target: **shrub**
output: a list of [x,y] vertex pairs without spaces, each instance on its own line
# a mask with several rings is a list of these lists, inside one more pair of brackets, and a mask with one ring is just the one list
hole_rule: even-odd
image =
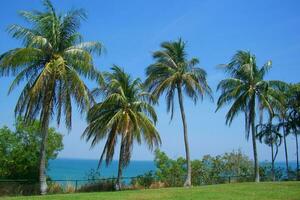
[[34,182],[1,182],[0,185],[0,196],[12,196],[19,195],[35,195],[39,194],[39,184]]
[[158,181],[154,181],[156,182],[153,182],[149,188],[151,189],[155,189],[164,188],[166,187],[165,183]]
[[67,183],[64,189],[64,192],[67,193],[74,193],[75,192],[75,188],[73,184],[69,183]]
[[[261,181],[271,181],[273,180],[272,173],[272,167],[270,163],[266,163],[261,165],[259,170],[261,178]],[[280,167],[276,167],[275,165],[275,171],[274,169],[275,175],[275,180],[283,180],[284,178],[284,169]]]
[[107,191],[115,191],[115,180],[113,179],[105,179],[101,180],[95,180],[81,186],[78,190],[80,192],[90,192]]
[[48,193],[51,194],[63,193],[64,192],[62,186],[60,184],[51,182],[49,183],[48,184]]
[[[4,179],[20,179],[39,180],[39,167],[40,148],[41,138],[42,136],[40,132],[40,121],[35,121],[31,124],[26,124],[20,117],[16,121],[14,130],[9,129],[8,127],[4,127],[0,128],[0,177]],[[63,136],[53,128],[49,128],[47,145],[46,158],[46,165],[48,164],[48,160],[57,158],[58,153],[63,149],[63,144],[62,142]]]
[[150,188],[150,187],[155,181],[155,176],[153,172],[152,171],[148,171],[150,172],[147,172],[143,175],[137,176],[136,178],[132,180],[131,184],[134,188],[138,189],[139,188]]
[[[191,161],[192,169],[192,185],[199,185],[216,184],[228,182],[230,181],[235,182],[253,180],[251,176],[253,169],[253,165],[251,160],[240,151],[233,151],[233,152],[222,154],[224,155],[215,156],[205,155],[202,159],[196,160]],[[156,150],[155,155],[155,162],[157,170],[155,175],[158,181],[162,182],[166,187],[182,186],[184,183],[186,172],[186,163],[185,159],[181,158],[174,160],[170,159],[165,153],[158,150]]]
[[168,157],[165,153],[158,150],[156,150],[155,153],[155,162],[157,170],[156,173],[157,179],[165,184],[166,187],[177,186],[182,186],[184,182],[185,170],[186,172],[185,165],[185,159],[181,158],[181,157],[176,160],[173,160]]

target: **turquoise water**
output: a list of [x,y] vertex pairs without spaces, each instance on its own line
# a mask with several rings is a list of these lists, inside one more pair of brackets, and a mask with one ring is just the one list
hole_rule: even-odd
[[[69,180],[72,179],[86,179],[89,172],[93,169],[97,169],[98,164],[97,160],[73,159],[63,159],[59,159],[51,160],[49,164],[49,169],[47,174],[54,180],[58,180],[65,179]],[[144,174],[146,172],[150,171],[150,170],[154,171],[156,169],[155,165],[153,161],[131,161],[128,167],[123,171],[123,177],[133,177]],[[117,167],[118,161],[114,161],[107,167],[103,166],[99,169],[101,177],[117,177]],[[276,162],[277,167],[285,168],[285,162]],[[296,162],[290,162],[290,167],[294,169],[296,168]],[[265,162],[260,163],[264,164]]]
[[[59,158],[61,159],[50,160],[47,174],[54,180],[68,179],[66,180],[74,179],[86,179],[89,172],[93,169],[97,169],[98,164],[98,160],[73,159],[67,159]],[[155,170],[155,166],[153,161],[131,161],[129,165],[123,172],[123,177],[134,177],[145,173],[151,170]],[[99,170],[101,177],[116,177],[117,173],[118,161],[112,161],[112,163],[107,167],[104,165],[101,166]]]

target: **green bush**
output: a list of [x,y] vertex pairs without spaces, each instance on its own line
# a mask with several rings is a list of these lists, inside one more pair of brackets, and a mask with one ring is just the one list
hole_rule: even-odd
[[131,185],[135,187],[135,188],[139,188],[141,187],[146,188],[150,188],[150,187],[155,181],[155,175],[152,171],[148,171],[150,172],[147,172],[143,175],[138,176],[134,179],[132,180]]
[[48,185],[48,193],[50,194],[54,194],[63,193],[64,191],[63,187],[58,183],[53,182],[49,182],[47,183]]
[[108,179],[104,180],[96,180],[83,185],[78,189],[78,192],[91,192],[108,191],[115,191],[115,180],[113,179]]
[[[261,178],[261,181],[271,181],[273,180],[272,171],[272,167],[270,163],[266,163],[261,165],[260,164],[260,168],[259,170]],[[275,167],[275,171],[274,169],[275,175],[275,180],[283,180],[284,178],[284,173],[283,175],[284,169],[279,167]]]
[[[248,181],[253,179],[251,175],[253,171],[253,165],[251,160],[240,151],[235,151],[223,154],[215,157],[208,155],[203,156],[202,160],[194,160],[191,162],[192,168],[192,185],[201,185],[216,184],[228,182],[237,182]],[[184,158],[179,158],[175,160],[170,159],[165,153],[158,150],[156,150],[155,155],[155,162],[157,170],[155,174],[157,181],[163,182],[167,186],[182,186],[184,183],[186,172],[186,162]]]
[[115,189],[115,179],[101,179],[100,172],[97,170],[92,169],[86,174],[87,180],[88,178],[88,183],[85,184],[80,187],[77,191],[80,192],[89,192],[108,191],[114,191]]
[[35,195],[39,194],[39,184],[36,182],[0,182],[0,196],[7,196],[26,195]]
[[165,153],[158,150],[156,150],[155,153],[155,162],[157,170],[156,173],[157,179],[162,182],[168,187],[178,186],[182,186],[184,182],[184,177],[186,173],[185,164],[185,159],[181,158],[181,157],[176,160],[173,160],[168,157]]
[[[38,180],[39,170],[39,157],[41,138],[41,134],[39,130],[39,122],[37,121],[31,124],[26,124],[19,118],[16,122],[14,132],[7,127],[0,128],[0,179],[23,179]],[[62,140],[63,136],[60,133],[56,132],[54,128],[49,128],[49,133],[48,138],[47,149],[46,153],[47,157],[46,163],[50,159],[55,159],[57,156],[59,151],[63,150],[63,145]]]

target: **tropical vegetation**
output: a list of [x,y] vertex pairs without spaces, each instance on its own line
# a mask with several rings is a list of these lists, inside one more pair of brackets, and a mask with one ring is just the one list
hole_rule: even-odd
[[206,73],[203,69],[198,67],[199,61],[197,58],[191,58],[190,60],[187,58],[186,45],[182,39],[177,40],[179,41],[164,42],[160,45],[162,49],[155,52],[153,54],[154,63],[147,67],[146,71],[147,79],[145,80],[145,84],[148,89],[156,99],[164,94],[166,95],[167,111],[171,113],[171,120],[173,117],[175,104],[174,103],[176,94],[177,92],[181,114],[186,155],[187,173],[186,180],[183,186],[191,186],[191,179],[192,171],[190,157],[187,124],[183,101],[184,95],[192,99],[196,103],[200,97],[201,101],[206,95],[212,98],[211,94],[211,90],[207,82]]
[[300,133],[300,83],[296,84],[293,84],[288,88],[289,94],[287,98],[288,111],[288,115],[287,122],[282,125],[285,126],[287,131],[286,132],[287,134],[291,134],[295,137],[296,155],[297,170],[298,174],[298,179],[300,179],[300,174],[299,155],[299,147],[298,136]]
[[0,57],[0,75],[5,76],[11,75],[16,76],[9,89],[9,93],[17,86],[24,82],[25,84],[15,107],[15,112],[17,116],[22,116],[26,123],[30,123],[37,118],[40,120],[40,132],[42,132],[42,139],[40,147],[40,153],[39,174],[41,194],[45,194],[47,190],[46,175],[46,152],[49,134],[48,129],[51,120],[55,113],[58,125],[63,115],[65,118],[65,123],[68,129],[71,129],[72,121],[72,104],[74,103],[78,106],[80,111],[85,111],[90,107],[91,101],[91,97],[88,88],[80,77],[91,78],[95,78],[97,71],[93,65],[93,59],[91,53],[101,54],[102,46],[99,42],[82,42],[82,37],[78,32],[81,20],[86,18],[86,14],[82,9],[76,10],[71,10],[64,14],[57,13],[49,0],[43,0],[44,11],[21,11],[20,15],[29,23],[29,27],[25,27],[16,24],[9,26],[8,31],[12,37],[23,41],[23,47],[12,49],[4,53]]
[[[7,28],[11,37],[22,42],[20,47],[8,50],[0,54],[0,77],[12,76],[14,78],[8,90],[9,95],[18,86],[22,87],[15,108],[15,131],[3,126],[0,130],[0,178],[11,179],[29,179],[38,180],[40,194],[53,193],[64,190],[57,184],[51,184],[48,189],[46,172],[48,160],[56,158],[59,151],[63,148],[62,135],[49,126],[54,118],[58,126],[63,118],[68,131],[72,128],[73,107],[86,117],[87,125],[81,137],[93,147],[104,141],[104,146],[99,159],[99,166],[104,162],[109,166],[118,150],[118,172],[116,180],[93,182],[82,186],[79,191],[118,190],[123,189],[122,178],[123,171],[129,164],[135,143],[140,144],[145,143],[149,150],[155,150],[155,162],[157,170],[140,176],[132,182],[133,187],[170,187],[214,184],[227,182],[229,177],[240,177],[229,182],[249,181],[294,179],[289,163],[287,137],[293,136],[295,140],[298,180],[300,180],[299,153],[300,115],[300,83],[287,83],[277,80],[266,80],[266,75],[272,68],[272,62],[268,61],[262,66],[258,65],[254,54],[244,50],[238,50],[227,64],[219,65],[226,77],[217,86],[218,98],[216,112],[229,105],[229,109],[225,117],[226,124],[230,125],[239,114],[244,115],[246,140],[251,138],[254,162],[239,151],[216,156],[205,155],[202,159],[191,160],[188,133],[188,122],[185,110],[185,104],[189,99],[196,104],[206,97],[213,101],[213,93],[208,83],[206,70],[199,67],[199,58],[188,56],[186,41],[180,38],[176,40],[162,42],[159,49],[152,54],[152,63],[145,70],[145,80],[134,78],[121,67],[114,65],[109,72],[99,71],[94,64],[94,55],[99,56],[105,48],[99,41],[85,42],[79,31],[82,21],[87,19],[86,11],[79,9],[72,9],[64,13],[57,12],[50,0],[43,0],[44,11],[21,11],[20,15],[27,22],[26,26],[14,24]],[[158,193],[150,191],[145,193],[145,199],[165,198],[192,199],[202,194],[203,198],[216,199],[224,197],[230,199],[244,199],[255,192],[261,199],[275,197],[282,200],[288,191],[291,198],[298,197],[300,193],[294,188],[299,187],[299,182],[291,183],[287,182],[278,184],[239,184],[230,187],[226,185],[185,190],[179,189],[162,190]],[[172,159],[158,149],[162,143],[156,125],[158,119],[155,109],[161,98],[165,97],[167,110],[172,121],[177,101],[179,106],[183,130],[185,154],[185,158]],[[269,146],[271,151],[271,165],[259,165],[257,140]],[[274,165],[280,148],[284,144],[286,170],[285,174]],[[78,198],[89,199],[90,195],[76,195],[72,196],[52,196],[58,199]],[[95,198],[120,198],[120,196],[108,194],[90,194]],[[140,192],[123,192],[124,198],[135,197],[141,194]],[[86,83],[87,79],[97,84],[97,88],[90,90]],[[74,187],[69,187],[68,191],[74,192]],[[272,179],[265,178],[271,173]],[[282,192],[281,188],[289,188]]]
[[269,122],[265,124],[261,124],[257,125],[256,130],[256,137],[259,138],[259,141],[267,145],[271,148],[271,156],[272,172],[272,176],[274,182],[276,180],[275,175],[275,161],[278,154],[278,149],[282,142],[282,135],[280,134],[278,125],[276,125],[272,124],[272,118],[271,116]]
[[[39,171],[37,167],[39,163],[39,153],[41,142],[42,136],[39,131],[40,121],[35,121],[29,125],[25,124],[21,118],[16,121],[14,131],[5,126],[0,129],[0,177],[3,179],[24,179],[37,180],[39,176]],[[53,128],[49,128],[48,132],[49,136],[48,135],[49,140],[47,144],[48,147],[46,153],[46,166],[48,166],[48,161],[51,159],[55,159],[60,151],[63,149],[62,134],[58,132]]]
[[155,147],[159,146],[161,142],[159,134],[155,127],[157,117],[154,109],[149,102],[151,99],[151,95],[144,91],[143,85],[139,79],[132,79],[130,75],[126,74],[120,67],[114,66],[112,69],[112,73],[104,73],[104,82],[101,87],[93,91],[103,96],[103,101],[96,104],[90,109],[87,115],[88,126],[87,127],[83,134],[87,141],[91,141],[91,145],[94,146],[100,141],[106,137],[106,140],[103,151],[100,158],[99,165],[100,166],[103,159],[105,158],[106,164],[109,165],[113,158],[118,139],[120,139],[120,145],[118,171],[116,186],[117,191],[122,188],[121,183],[122,169],[128,165],[130,161],[133,145],[135,141],[140,145],[143,140],[151,150]]
[[223,66],[224,71],[230,76],[227,79],[221,80],[217,88],[222,92],[217,103],[217,110],[227,104],[232,103],[231,107],[226,115],[226,123],[230,125],[235,117],[240,113],[243,113],[245,117],[245,128],[247,141],[250,137],[250,131],[251,135],[253,148],[255,181],[260,182],[259,169],[259,165],[256,140],[256,128],[257,110],[265,108],[272,114],[274,113],[272,104],[281,105],[281,96],[274,87],[277,86],[284,85],[284,83],[279,81],[268,81],[264,80],[265,76],[272,66],[272,62],[269,61],[261,67],[257,67],[256,56],[247,51],[238,51],[233,57],[229,63]]
[[[0,196],[11,195],[29,195],[38,194],[38,185],[35,184],[39,177],[39,170],[38,168],[40,160],[40,149],[42,137],[40,130],[40,122],[36,120],[31,124],[27,124],[19,117],[14,124],[14,129],[11,129],[6,126],[0,128]],[[48,167],[49,160],[56,159],[58,154],[63,148],[63,135],[51,127],[48,131],[48,136],[49,140],[47,144],[46,158],[45,163],[47,169]],[[27,181],[13,181],[15,180],[29,180]],[[48,181],[49,177],[47,177]]]

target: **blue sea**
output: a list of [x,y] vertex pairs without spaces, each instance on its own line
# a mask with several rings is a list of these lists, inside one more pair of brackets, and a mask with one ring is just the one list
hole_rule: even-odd
[[[88,173],[92,170],[96,170],[98,165],[98,160],[74,159],[70,159],[58,158],[60,159],[50,160],[49,164],[47,175],[50,176],[52,180],[61,180],[88,179]],[[146,172],[151,171],[155,171],[156,167],[153,161],[131,161],[129,165],[123,172],[123,177],[133,177],[144,174]],[[112,161],[112,163],[107,167],[104,165],[101,166],[99,170],[101,177],[116,177],[117,173],[118,161]],[[285,169],[285,162],[276,162],[276,167],[279,167]],[[290,162],[290,168],[295,169],[296,167],[296,162]],[[267,162],[261,162],[261,164],[265,164]]]
[[[75,159],[71,159],[59,158],[60,159],[50,160],[47,174],[53,180],[62,180],[62,179],[66,180],[83,179],[87,179],[88,175],[91,170],[96,170],[98,165],[98,160]],[[144,173],[152,170],[153,172],[156,168],[153,161],[131,161],[128,167],[124,169],[123,173],[123,177],[133,177],[144,174]],[[113,161],[107,168],[104,163],[99,169],[100,176],[105,178],[110,177],[116,177],[117,175],[118,161]]]

